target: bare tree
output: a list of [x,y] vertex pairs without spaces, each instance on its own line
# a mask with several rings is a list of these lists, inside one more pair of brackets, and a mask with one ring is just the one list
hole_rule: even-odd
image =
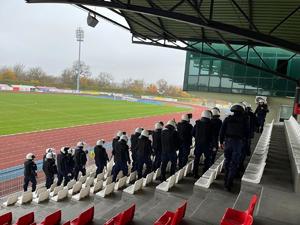
[[98,75],[97,79],[96,79],[99,86],[99,87],[106,88],[113,86],[113,82],[114,80],[113,76],[110,73],[102,72]]
[[161,79],[156,82],[158,90],[159,95],[160,94],[164,94],[168,89],[168,84],[166,80],[162,79]]

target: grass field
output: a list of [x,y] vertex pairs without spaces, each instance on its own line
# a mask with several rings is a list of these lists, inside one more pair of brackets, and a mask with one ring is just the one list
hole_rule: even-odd
[[168,113],[186,111],[186,108],[182,108],[170,106],[161,106],[123,101],[116,101],[86,96],[82,96],[58,94],[30,94],[16,93],[0,92],[0,102],[1,106],[0,115],[0,135],[20,133],[22,132],[35,131],[47,129],[58,128],[108,121],[164,114]]

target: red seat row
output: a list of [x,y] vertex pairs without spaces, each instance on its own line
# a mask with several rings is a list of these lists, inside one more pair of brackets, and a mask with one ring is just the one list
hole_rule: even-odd
[[[178,225],[182,219],[185,215],[186,208],[187,206],[187,202],[185,202],[174,212],[166,211],[153,225]],[[105,223],[104,225],[126,225],[132,221],[134,216],[135,210],[135,203],[131,207],[118,214]],[[94,215],[94,207],[91,207],[79,215],[78,217],[71,221],[66,222],[62,225],[86,225],[92,222]],[[56,225],[60,224],[61,220],[61,210],[53,213],[47,216],[39,225]],[[35,213],[31,212],[19,218],[15,224],[16,225],[37,225],[34,221],[34,214]],[[0,216],[0,225],[10,225],[12,222],[12,212]]]
[[255,195],[253,195],[250,202],[248,209],[245,211],[240,211],[235,209],[229,208],[226,211],[221,221],[221,225],[252,225],[253,223],[253,214],[257,200],[257,196]]

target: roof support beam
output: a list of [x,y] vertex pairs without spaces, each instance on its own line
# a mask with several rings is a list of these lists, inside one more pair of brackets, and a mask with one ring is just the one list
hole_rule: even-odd
[[180,0],[182,1],[178,1],[178,3],[177,3],[168,10],[168,11],[172,12],[178,7],[181,5],[182,5],[183,2],[185,2],[185,0]]
[[114,1],[94,0],[26,0],[27,2],[32,3],[58,3],[81,4],[85,4],[94,6],[110,8],[114,8],[119,10],[135,12],[153,16],[165,18],[197,26],[207,28],[211,30],[222,32],[226,32],[237,35],[246,39],[272,46],[286,49],[287,50],[295,52],[300,53],[300,45],[295,43],[290,42],[270,35],[257,32],[251,30],[220,22],[211,20],[207,22],[202,19],[197,17],[176,12],[173,12],[136,5],[128,4],[120,4]]

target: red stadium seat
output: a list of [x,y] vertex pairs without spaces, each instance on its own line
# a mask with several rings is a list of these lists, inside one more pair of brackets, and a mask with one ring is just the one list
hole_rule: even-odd
[[61,210],[59,210],[47,216],[44,220],[44,221],[41,222],[40,225],[55,225],[60,224],[61,218]]
[[10,225],[12,222],[12,213],[10,212],[5,214],[4,214],[0,216],[0,224],[3,225]]
[[125,225],[131,222],[133,219],[135,211],[135,205],[134,203],[131,207],[124,211],[118,214],[114,217],[105,223],[104,225]]
[[94,206],[90,208],[84,212],[80,214],[78,218],[75,219],[69,224],[74,225],[85,225],[90,223],[91,222],[92,222],[94,215]]
[[156,225],[178,225],[181,221],[184,218],[187,205],[187,202],[184,202],[182,206],[179,207],[176,211],[176,212],[167,211],[153,224]]
[[32,212],[30,213],[29,213],[19,218],[15,224],[16,225],[30,225],[34,223],[34,213]]
[[255,195],[252,196],[248,209],[245,211],[240,211],[235,209],[229,208],[226,211],[221,221],[221,225],[252,225],[253,223],[253,214],[257,200],[257,196]]
[[63,224],[64,225],[70,225],[71,224],[70,221],[68,221]]

